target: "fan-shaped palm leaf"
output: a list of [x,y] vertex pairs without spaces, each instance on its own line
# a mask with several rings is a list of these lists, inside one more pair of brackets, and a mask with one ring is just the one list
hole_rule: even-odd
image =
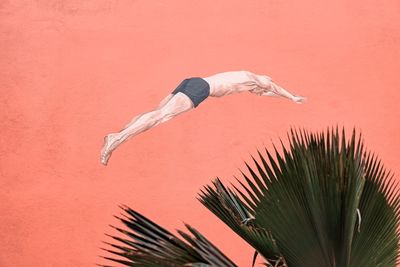
[[[398,227],[399,223],[399,191],[375,157],[365,152],[360,138],[356,140],[355,131],[350,140],[346,141],[344,130],[341,137],[337,129],[318,134],[310,134],[305,131],[290,131],[290,149],[283,148],[281,155],[275,147],[273,155],[268,150],[264,156],[259,152],[260,162],[253,159],[256,171],[247,165],[251,178],[244,174],[245,183],[241,183],[243,190],[225,188],[218,179],[213,187],[207,186],[200,196],[201,202],[268,260],[267,265],[272,266],[271,259],[282,259],[283,266],[307,267],[312,266],[353,266],[358,267],[395,266],[398,259],[399,237]],[[269,233],[267,237],[261,239],[248,233],[253,231]],[[251,225],[240,225],[241,220],[246,216],[251,219]]]

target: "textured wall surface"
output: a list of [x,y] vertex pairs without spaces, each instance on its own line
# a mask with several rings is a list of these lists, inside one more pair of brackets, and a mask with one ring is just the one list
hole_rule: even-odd
[[[378,153],[385,165],[400,177],[400,92],[400,6],[397,0],[313,1],[269,0],[231,1],[64,0],[1,0],[0,5],[0,107],[1,111],[0,160],[0,266],[8,267],[31,266],[91,266],[95,263],[105,263],[98,256],[106,233],[114,233],[107,224],[119,224],[111,215],[119,213],[118,203],[124,203],[143,213],[169,229],[182,228],[180,220],[191,223],[241,266],[251,266],[252,250],[221,223],[194,198],[201,187],[218,175],[225,181],[234,181],[233,177],[256,150],[284,137],[291,126],[319,130],[335,125],[361,130],[367,147]],[[140,135],[123,145],[113,155],[107,168],[100,164],[99,155],[104,135],[118,130],[137,114],[151,109],[183,79],[189,76],[204,76],[223,71],[246,69],[271,76],[277,83],[298,94],[306,95],[310,100],[304,105],[297,105],[286,100],[242,94],[207,100],[196,109]]]

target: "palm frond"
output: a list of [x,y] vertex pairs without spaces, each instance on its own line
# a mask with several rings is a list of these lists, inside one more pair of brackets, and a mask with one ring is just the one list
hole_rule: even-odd
[[196,230],[187,224],[185,225],[190,234],[187,234],[182,231],[177,231],[183,239],[181,239],[156,224],[139,213],[126,206],[121,206],[125,213],[122,217],[116,217],[128,228],[127,230],[117,227],[111,226],[126,237],[110,236],[117,244],[104,242],[112,248],[103,250],[118,257],[107,256],[102,258],[119,263],[126,266],[155,267],[159,266],[168,267],[188,266],[199,267],[224,266],[231,267],[236,267],[236,265],[202,235]]
[[[354,130],[350,140],[346,140],[345,131],[340,132],[337,128],[323,133],[312,134],[305,131],[291,131],[289,135],[289,150],[282,145],[282,153],[274,147],[273,154],[265,149],[265,156],[259,152],[260,161],[253,159],[255,170],[246,164],[249,175],[243,173],[244,183],[239,181],[243,189],[225,187],[218,179],[213,186],[206,186],[199,197],[202,203],[258,251],[266,260],[283,258],[288,266],[394,266],[398,260],[399,236],[399,191],[375,157],[365,152],[360,136],[357,140]],[[251,226],[241,223],[245,217],[252,217]],[[269,233],[262,237],[251,235],[255,232]]]
[[[365,173],[366,181],[360,203],[360,215],[361,221],[359,229],[355,234],[352,252],[351,263],[352,266],[396,266],[398,262],[399,234],[398,230],[399,208],[400,203],[398,195],[397,185],[394,180],[393,176],[389,172],[385,171],[379,160],[373,155],[369,153],[365,158],[367,163]],[[368,254],[364,252],[373,252],[374,253]]]
[[225,187],[218,178],[213,183],[213,187],[209,186],[205,186],[205,191],[201,191],[199,199],[202,203],[204,205],[213,212],[234,231],[252,246],[262,255],[268,260],[275,261],[281,258],[281,256],[273,237],[269,231],[254,224],[254,211],[247,205],[230,189]]

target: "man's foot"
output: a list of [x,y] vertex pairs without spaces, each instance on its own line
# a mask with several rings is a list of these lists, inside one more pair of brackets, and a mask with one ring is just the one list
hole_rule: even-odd
[[295,103],[300,104],[304,103],[306,101],[306,97],[298,96],[294,96],[292,99]]
[[116,134],[110,134],[106,136],[105,135],[104,140],[103,147],[101,151],[101,162],[103,165],[107,165],[108,161],[111,156],[112,152],[115,148]]

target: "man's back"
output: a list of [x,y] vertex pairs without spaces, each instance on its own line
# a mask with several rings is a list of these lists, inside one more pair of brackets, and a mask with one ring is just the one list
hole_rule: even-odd
[[238,93],[251,90],[260,87],[260,82],[267,82],[265,81],[261,81],[263,78],[267,80],[266,76],[262,76],[254,74],[248,71],[230,71],[216,74],[202,79],[206,80],[210,85],[210,96],[218,97],[234,93]]

